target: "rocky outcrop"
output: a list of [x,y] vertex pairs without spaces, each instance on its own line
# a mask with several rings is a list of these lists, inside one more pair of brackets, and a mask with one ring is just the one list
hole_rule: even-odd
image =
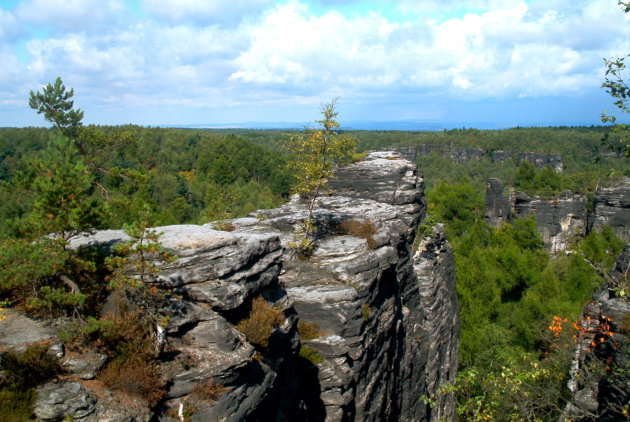
[[503,194],[504,187],[502,182],[498,179],[494,178],[487,179],[484,208],[484,221],[491,226],[495,228],[499,227],[502,224],[511,220],[512,216],[512,210],[514,201],[513,198],[507,197]]
[[585,196],[573,194],[569,191],[565,191],[560,195],[550,200],[545,200],[535,196],[530,196],[521,192],[517,192],[514,207],[514,218],[525,218],[531,215],[535,216],[539,232],[542,236],[545,246],[553,253],[566,250],[573,239],[583,237],[586,233],[587,223],[586,200]]
[[562,172],[564,168],[562,160],[560,154],[548,153],[550,154],[542,153],[524,152],[519,154],[519,161],[525,161],[529,162],[538,168],[544,168],[549,166],[557,172]]
[[447,151],[442,155],[450,159],[456,163],[460,163],[472,160],[480,160],[486,157],[486,153],[484,150],[477,148],[454,148]]
[[629,243],[630,239],[630,177],[625,177],[610,187],[602,188],[597,190],[594,201],[593,212],[589,218],[589,232],[605,225],[611,226],[616,236]]
[[[417,177],[415,166],[395,152],[369,154],[366,160],[339,171],[336,180],[331,183],[332,196],[318,199],[314,217],[317,223],[317,246],[308,260],[295,259],[290,248],[286,249],[281,280],[301,320],[318,327],[319,336],[304,341],[304,345],[314,351],[322,362],[302,362],[300,385],[305,399],[305,412],[309,420],[325,420],[329,421],[434,420],[454,414],[452,397],[444,397],[443,407],[432,412],[418,399],[423,394],[436,392],[437,386],[454,378],[457,354],[458,310],[454,303],[452,252],[442,235],[425,247],[435,253],[418,254],[413,260],[411,249],[415,228],[425,213],[421,179]],[[266,232],[275,230],[284,245],[291,244],[294,226],[308,216],[305,204],[296,198],[279,209],[260,211],[257,218],[233,220],[238,232]],[[343,223],[350,221],[373,226],[375,230],[369,235],[342,231]],[[433,268],[434,273],[418,277],[414,271],[415,266]],[[433,321],[433,315],[443,319],[444,328]]]
[[[161,408],[162,415],[176,414],[180,408],[193,409],[191,421],[258,419],[259,412],[266,412],[273,420],[296,414],[299,401],[294,380],[299,344],[296,328],[296,316],[290,301],[278,282],[283,251],[277,235],[221,232],[206,226],[181,225],[160,227],[162,246],[177,257],[174,263],[162,266],[156,285],[177,294],[181,299],[173,298],[164,306],[170,317],[164,335],[169,352],[162,358],[161,369],[168,387]],[[255,347],[233,326],[244,316],[253,299],[261,295],[284,312],[284,321],[273,333],[264,359],[259,359]],[[122,231],[108,230],[74,242],[73,246],[110,245],[128,239]],[[215,400],[194,400],[190,397],[194,391],[210,383],[221,385],[225,391]],[[112,411],[103,407],[102,412]]]
[[496,162],[503,162],[508,161],[512,159],[512,154],[510,151],[494,150],[490,152],[491,161]]
[[[420,386],[422,391],[435,392],[442,385],[453,382],[457,374],[459,344],[452,341],[459,336],[459,307],[455,286],[455,267],[453,251],[445,237],[443,226],[438,225],[432,234],[421,241],[413,259],[413,266],[418,282],[410,284],[404,294],[407,311],[405,346],[406,351],[402,364],[402,390],[412,391]],[[407,420],[456,421],[454,393],[444,395],[437,394],[435,404],[431,407],[420,408],[411,403],[403,403],[402,407],[413,411]],[[413,395],[402,393],[405,400],[415,400]],[[423,309],[432,311],[423,313],[408,311],[412,309]],[[428,347],[421,340],[431,338]]]
[[610,274],[610,281],[604,288],[595,294],[591,302],[585,306],[579,325],[578,341],[575,347],[570,380],[568,386],[572,393],[572,398],[565,408],[564,417],[575,422],[610,421],[618,421],[627,420],[624,410],[630,400],[630,303],[627,296],[620,296],[616,287],[623,286],[626,290],[630,284],[630,244],[627,244]]
[[[325,421],[439,421],[455,419],[454,398],[449,395],[437,397],[436,407],[428,407],[419,397],[436,395],[439,385],[454,381],[457,365],[459,318],[454,282],[453,253],[440,228],[422,242],[415,255],[412,248],[416,228],[426,212],[422,179],[416,175],[416,166],[395,152],[370,153],[365,160],[338,171],[329,195],[318,199],[315,210],[315,247],[307,257],[294,247],[296,231],[308,216],[307,205],[297,197],[278,209],[259,211],[249,217],[229,221],[234,232],[215,231],[210,224],[160,227],[162,246],[178,258],[172,263],[163,265],[154,287],[176,294],[163,305],[171,317],[157,336],[164,348],[159,365],[167,388],[164,398],[151,412],[145,401],[136,397],[121,398],[118,391],[110,391],[91,378],[101,363],[99,355],[64,356],[64,368],[77,376],[72,382],[45,384],[35,404],[44,419],[48,413],[75,420],[182,420],[184,413],[191,421],[294,420]],[[273,331],[265,348],[252,343],[235,327],[247,314],[254,299],[260,295],[282,312],[282,320]],[[121,231],[109,230],[73,242],[73,246],[109,247],[127,238]],[[82,403],[75,411],[70,405],[58,407],[55,401],[64,391],[77,390]],[[195,400],[195,391],[210,383],[221,386],[221,394],[213,400]],[[298,336],[298,319],[308,330],[311,335]],[[103,310],[114,308],[106,303]]]
[[442,156],[451,160],[456,163],[460,163],[472,160],[481,160],[487,157],[494,162],[503,162],[511,160],[515,158],[518,162],[525,161],[529,162],[538,168],[543,168],[550,166],[557,172],[562,172],[565,168],[560,154],[552,153],[521,152],[517,154],[510,151],[494,150],[487,151],[479,148],[461,147],[457,147],[444,145],[423,144],[421,145],[395,148],[408,159],[413,162],[419,157],[423,157],[437,151]]

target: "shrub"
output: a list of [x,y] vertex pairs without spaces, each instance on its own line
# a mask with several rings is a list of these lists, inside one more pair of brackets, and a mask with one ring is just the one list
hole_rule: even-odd
[[376,226],[369,220],[356,220],[352,219],[341,222],[338,227],[338,231],[344,234],[348,234],[353,236],[362,238],[367,240],[368,248],[372,250],[376,249],[377,245],[373,237],[373,236],[378,230]]
[[249,315],[238,323],[236,328],[245,335],[248,341],[253,344],[265,348],[268,346],[268,340],[272,333],[275,327],[283,323],[285,318],[282,310],[271,306],[263,297],[258,297],[252,301],[252,307]]
[[287,244],[288,248],[292,249],[300,260],[306,260],[313,254],[315,247],[315,231],[316,229],[315,220],[308,218],[303,221],[303,223],[295,227],[292,240]]
[[203,400],[213,402],[217,400],[224,392],[229,389],[222,384],[215,382],[214,379],[211,379],[205,383],[199,383],[194,386],[192,391],[191,397],[196,400]]
[[33,389],[25,391],[20,391],[0,390],[0,422],[7,422],[26,421],[31,420],[31,408],[35,393]]
[[324,360],[315,349],[305,345],[302,345],[300,349],[299,356],[303,359],[308,361],[314,365],[316,365],[324,361]]
[[141,397],[147,400],[150,406],[155,406],[160,400],[164,393],[164,383],[161,379],[161,374],[158,365],[151,361],[144,360],[140,358],[135,358],[130,360],[117,360],[113,361],[99,374],[98,379],[110,388]]
[[212,226],[213,231],[214,230],[221,231],[226,231],[230,232],[234,231],[237,227],[233,224],[225,221],[220,221],[216,223]]
[[364,303],[361,307],[361,311],[362,319],[365,321],[367,321],[371,315],[372,311],[372,310],[368,305]]
[[0,422],[26,421],[31,419],[31,407],[35,398],[34,387],[55,377],[61,370],[57,360],[47,353],[49,344],[41,343],[32,346],[21,352],[9,351],[0,358],[0,370],[4,373],[0,383]]
[[84,325],[73,328],[74,332],[64,336],[69,339],[81,344],[90,344],[95,346],[113,360],[127,360],[135,358],[140,358],[146,361],[154,358],[155,354],[153,336],[149,324],[141,319],[138,312],[124,314],[119,317],[110,314],[98,319],[89,317]]
[[19,352],[10,351],[2,356],[0,367],[5,373],[2,385],[5,388],[14,391],[25,391],[49,380],[56,376],[60,371],[60,367],[56,358],[47,354],[49,344],[45,343],[41,343],[28,347],[25,351]]
[[299,335],[301,340],[308,340],[316,338],[320,336],[320,329],[317,324],[301,320],[298,323],[298,329]]

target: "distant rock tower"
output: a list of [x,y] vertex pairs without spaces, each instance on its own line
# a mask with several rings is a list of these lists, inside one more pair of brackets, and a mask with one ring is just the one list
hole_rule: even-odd
[[486,187],[484,219],[486,223],[495,228],[499,227],[502,223],[507,222],[512,218],[512,208],[513,200],[503,194],[504,187],[502,182],[496,178],[491,178],[487,180]]

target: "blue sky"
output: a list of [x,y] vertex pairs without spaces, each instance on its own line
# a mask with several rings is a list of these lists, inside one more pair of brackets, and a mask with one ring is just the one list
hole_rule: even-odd
[[502,127],[534,125],[598,124],[602,110],[615,111],[611,100],[600,87],[604,77],[603,57],[621,56],[630,52],[630,16],[623,13],[615,0],[474,0],[465,2],[450,0],[283,0],[0,0],[0,126],[47,126],[43,118],[27,107],[28,93],[61,76],[66,86],[75,88],[75,105],[85,111],[85,122],[98,124],[183,125],[215,125],[250,122],[294,122],[299,125],[316,120],[320,103],[339,97],[340,122],[352,125],[360,122],[415,121],[435,127],[450,126]]

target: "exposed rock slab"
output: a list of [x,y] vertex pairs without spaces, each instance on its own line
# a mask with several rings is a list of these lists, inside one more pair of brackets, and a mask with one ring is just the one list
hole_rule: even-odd
[[[568,385],[573,395],[564,412],[564,417],[577,422],[604,421],[619,421],[627,419],[624,409],[630,400],[630,339],[628,323],[630,319],[630,302],[627,296],[619,297],[610,285],[605,287],[595,294],[592,301],[585,306],[580,323],[582,328],[575,348],[570,379]],[[620,283],[627,285],[630,280],[630,244],[628,244],[618,259],[610,275]]]
[[510,221],[512,217],[512,212],[513,202],[510,198],[505,196],[503,192],[504,188],[503,184],[499,179],[493,178],[489,178],[486,184],[486,188],[484,210],[484,221],[491,226],[495,228],[499,227],[502,224]]
[[586,233],[587,223],[586,198],[582,195],[578,195],[566,191],[557,197],[547,200],[534,196],[530,196],[521,192],[517,192],[514,207],[514,218],[525,218],[534,214],[536,219],[538,230],[542,236],[546,247],[553,253],[566,250],[573,239],[583,237]]
[[605,225],[611,226],[616,236],[625,241],[630,243],[630,177],[626,177],[621,179],[612,186],[605,188],[600,188],[596,193],[594,201],[594,209],[592,214],[589,218],[589,232]]

